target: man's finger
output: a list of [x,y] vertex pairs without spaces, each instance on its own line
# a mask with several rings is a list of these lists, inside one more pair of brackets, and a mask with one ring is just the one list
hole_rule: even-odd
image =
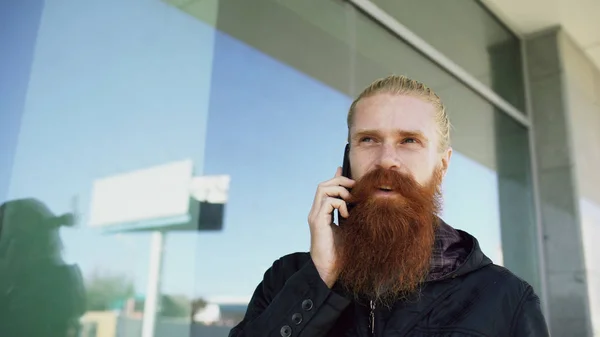
[[342,176],[337,176],[327,181],[321,183],[318,188],[321,188],[329,186],[345,186],[343,187],[349,188],[353,187],[355,183],[355,181],[349,178]]
[[351,195],[347,188],[346,188],[342,186],[327,186],[327,187],[323,189],[323,191],[327,197],[332,197],[341,198],[347,201],[350,199]]
[[336,172],[334,176],[334,178],[338,177],[342,175],[342,169],[341,167],[337,167]]
[[347,212],[344,214],[348,215],[345,201],[341,199],[333,197],[327,197],[329,198],[325,199],[321,208],[321,212],[320,212],[322,216],[330,215],[332,214],[334,209],[337,209],[341,212],[343,208]]

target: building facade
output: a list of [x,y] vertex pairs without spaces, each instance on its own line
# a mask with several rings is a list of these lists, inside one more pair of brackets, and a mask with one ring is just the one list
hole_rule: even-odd
[[[444,220],[478,238],[485,254],[531,284],[540,296],[553,336],[600,336],[600,252],[594,242],[600,238],[600,69],[560,25],[525,34],[508,27],[497,10],[477,1],[332,0],[320,1],[268,0],[29,1],[0,3],[0,46],[0,203],[35,198],[55,214],[74,214],[75,224],[62,226],[41,239],[58,241],[57,260],[80,269],[87,301],[84,324],[91,325],[102,312],[123,312],[111,322],[134,321],[135,329],[105,328],[116,336],[226,336],[270,264],[282,255],[309,249],[309,232],[306,220],[317,183],[329,178],[341,164],[346,137],[346,113],[354,97],[372,80],[391,74],[403,74],[426,83],[438,93],[447,106],[453,126],[451,138],[454,152],[444,187]],[[162,228],[158,245],[155,227],[117,233],[94,225],[92,210],[104,207],[94,197],[94,181],[182,161],[194,163],[191,176],[227,176],[229,184],[222,223],[213,230]],[[162,196],[172,192],[169,181],[186,181],[184,176],[136,184],[135,177],[118,194],[136,189],[135,205],[160,205]],[[13,247],[20,223],[6,211],[1,214],[3,222],[0,245]],[[125,308],[114,307],[135,297],[146,298],[142,317],[127,316]],[[189,305],[164,304],[164,296],[189,299]],[[3,260],[26,255],[2,248]],[[122,202],[123,217],[131,216],[126,200]],[[103,329],[86,327],[90,336]],[[206,323],[192,317],[212,317]]]

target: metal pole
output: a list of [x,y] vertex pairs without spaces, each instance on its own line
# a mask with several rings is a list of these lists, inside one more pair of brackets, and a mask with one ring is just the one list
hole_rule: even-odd
[[164,242],[164,233],[160,231],[154,231],[152,234],[152,238],[150,254],[150,264],[144,309],[142,331],[142,337],[154,337],[158,307],[160,296],[160,284],[162,265]]

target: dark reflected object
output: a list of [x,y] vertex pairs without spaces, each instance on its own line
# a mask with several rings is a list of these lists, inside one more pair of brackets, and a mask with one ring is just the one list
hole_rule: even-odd
[[198,230],[222,230],[223,226],[224,212],[225,204],[217,203],[200,202],[200,209],[198,225]]
[[73,214],[54,215],[41,201],[34,199],[20,199],[6,202],[0,206],[0,328],[2,337],[42,337],[75,337],[79,335],[79,319],[85,311],[85,296],[83,280],[78,266],[65,264],[61,257],[62,245],[58,230],[62,226],[72,226],[75,221]]

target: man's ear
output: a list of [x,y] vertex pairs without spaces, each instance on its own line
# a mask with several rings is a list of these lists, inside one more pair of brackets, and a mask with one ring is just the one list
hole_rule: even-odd
[[442,171],[442,175],[444,178],[446,174],[449,166],[452,154],[453,151],[451,147],[448,147],[448,149],[444,151],[443,152],[441,158],[441,165]]

